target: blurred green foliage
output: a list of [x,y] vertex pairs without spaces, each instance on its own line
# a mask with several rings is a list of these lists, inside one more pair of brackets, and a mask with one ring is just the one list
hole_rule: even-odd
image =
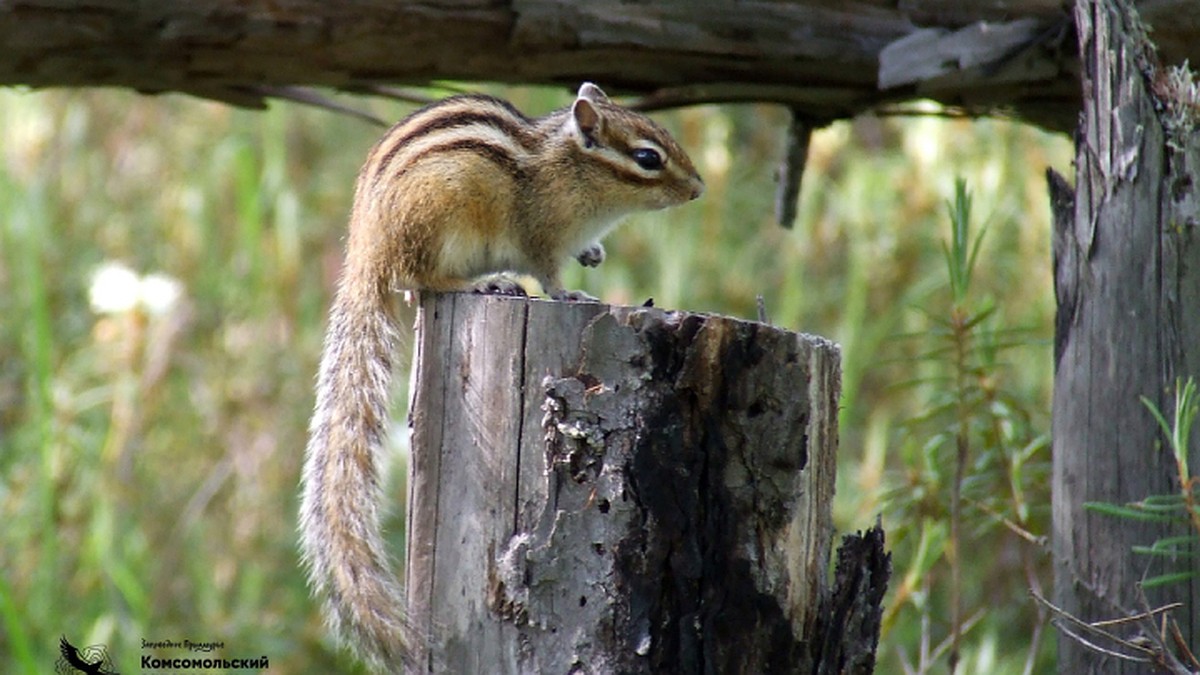
[[[62,633],[77,645],[107,644],[121,672],[137,672],[142,654],[181,657],[180,651],[142,650],[143,640],[223,641],[226,658],[269,657],[272,673],[339,672],[358,668],[328,640],[298,569],[295,540],[296,491],[327,303],[337,274],[354,175],[380,130],[348,117],[284,104],[256,113],[183,97],[90,91],[32,93],[0,90],[0,523],[0,661],[9,672],[48,672]],[[836,523],[842,531],[864,528],[880,513],[895,555],[880,673],[928,664],[949,631],[947,517],[954,456],[939,451],[937,415],[953,369],[938,346],[953,303],[943,255],[950,225],[944,207],[961,175],[974,193],[973,219],[988,230],[973,271],[972,288],[993,307],[979,329],[1008,345],[973,365],[972,386],[996,395],[980,404],[979,452],[968,460],[963,538],[963,672],[1022,672],[1032,645],[1038,671],[1052,662],[1052,641],[1033,637],[1041,624],[1025,589],[1048,580],[1046,554],[1035,538],[1048,533],[1048,432],[1053,304],[1044,167],[1070,169],[1070,140],[1006,121],[919,117],[841,121],[813,136],[795,231],[782,230],[771,221],[772,182],[786,116],[773,106],[690,109],[660,116],[691,152],[710,189],[702,200],[672,211],[635,217],[608,240],[609,259],[596,271],[568,265],[564,282],[618,304],[654,298],[657,306],[753,317],[759,293],[776,325],[829,337],[842,345],[844,375]],[[151,295],[150,275],[163,274],[178,283],[179,299],[163,308],[147,298],[122,310],[107,309],[95,272],[113,262],[127,266],[134,294]],[[566,91],[496,90],[534,114],[567,102]],[[396,551],[402,549],[402,469],[388,490],[396,496],[387,528]],[[382,118],[397,119],[410,109],[397,103],[356,100]]]

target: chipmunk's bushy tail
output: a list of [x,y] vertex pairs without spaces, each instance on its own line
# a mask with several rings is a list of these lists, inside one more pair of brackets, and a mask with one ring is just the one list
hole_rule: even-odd
[[344,277],[332,307],[319,371],[316,398],[302,480],[302,502],[299,522],[302,552],[311,588],[325,603],[327,620],[334,632],[349,643],[377,672],[400,672],[413,665],[415,632],[405,613],[403,592],[389,562],[381,532],[380,456],[386,433],[393,357],[399,331],[391,307],[391,298],[384,284],[372,284],[370,288],[349,287]]

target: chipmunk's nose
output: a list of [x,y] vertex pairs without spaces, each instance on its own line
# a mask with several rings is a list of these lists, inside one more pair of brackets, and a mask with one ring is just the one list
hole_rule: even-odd
[[704,193],[705,187],[702,179],[698,176],[693,176],[692,189],[690,200],[694,200],[700,197]]

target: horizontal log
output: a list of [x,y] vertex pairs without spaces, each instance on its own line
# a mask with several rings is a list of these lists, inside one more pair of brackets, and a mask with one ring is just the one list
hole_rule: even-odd
[[[974,113],[1004,107],[1051,128],[1071,129],[1079,106],[1078,66],[1068,17],[1058,0],[1027,0],[1003,3],[940,0],[832,2],[813,0],[738,2],[731,0],[642,2],[542,0],[427,0],[420,2],[277,0],[270,2],[207,0],[135,3],[124,0],[12,0],[0,3],[0,84],[33,86],[120,86],[147,92],[178,91],[255,107],[295,85],[361,91],[388,84],[454,79],[576,86],[582,79],[598,80],[615,91],[648,95],[647,106],[752,101],[781,102],[813,121],[839,118],[926,96]],[[1168,61],[1200,60],[1200,16],[1186,0],[1168,0],[1145,5],[1144,12]]]

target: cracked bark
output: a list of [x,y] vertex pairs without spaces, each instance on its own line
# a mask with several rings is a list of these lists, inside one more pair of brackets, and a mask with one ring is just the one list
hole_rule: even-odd
[[[872,663],[879,612],[849,611],[853,605],[878,607],[887,576],[881,572],[882,534],[852,560],[873,560],[868,574],[848,572],[863,563],[847,563],[836,603],[827,582],[840,372],[837,347],[826,341],[751,322],[659,310],[467,295],[425,297],[421,302],[411,418],[409,606],[430,637],[427,669],[434,672],[833,673],[839,665]],[[850,631],[829,624],[832,616],[853,624]]]
[[[1064,180],[1051,176],[1055,281],[1058,308],[1055,341],[1056,364],[1053,421],[1053,545],[1056,605],[1084,621],[1112,619],[1145,610],[1136,586],[1142,578],[1187,567],[1187,561],[1133,554],[1130,548],[1175,532],[1159,524],[1119,519],[1085,510],[1085,502],[1129,503],[1154,494],[1178,493],[1174,459],[1152,416],[1138,399],[1145,396],[1172,420],[1176,377],[1200,377],[1200,172],[1200,135],[1196,134],[1196,118],[1182,114],[1197,103],[1173,99],[1144,30],[1127,1],[1079,0],[1076,11],[1084,73],[1084,108],[1076,144],[1077,179],[1073,198]],[[1148,665],[1104,657],[1066,636],[1059,636],[1059,673],[1146,673]],[[1194,580],[1148,591],[1150,605],[1177,599],[1186,605],[1173,614],[1193,649],[1200,640],[1200,582]],[[1191,465],[1200,463],[1200,431],[1193,430]],[[1126,638],[1136,637],[1139,626],[1129,623],[1118,630]]]

